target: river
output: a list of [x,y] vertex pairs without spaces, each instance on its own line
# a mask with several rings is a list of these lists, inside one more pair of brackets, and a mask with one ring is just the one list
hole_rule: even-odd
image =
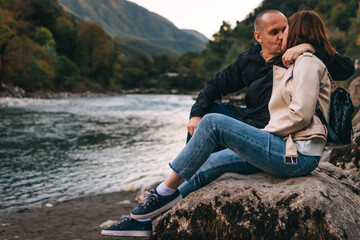
[[49,100],[39,99],[20,99],[6,98],[0,99],[0,109],[0,211],[21,207],[27,207],[50,202],[62,201],[78,197],[118,191],[128,188],[138,188],[163,180],[170,172],[168,164],[180,151],[185,146],[186,128],[189,111],[193,102],[192,96],[180,95],[126,95],[115,97],[87,98],[73,98]]

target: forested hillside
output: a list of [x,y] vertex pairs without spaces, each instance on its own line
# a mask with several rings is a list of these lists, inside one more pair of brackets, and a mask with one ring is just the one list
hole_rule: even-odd
[[33,91],[42,89],[57,90],[73,90],[85,88],[101,89],[115,87],[114,76],[117,65],[117,58],[120,52],[120,43],[115,39],[110,39],[104,30],[94,23],[83,23],[73,16],[66,13],[58,4],[56,0],[1,0],[0,5],[0,35],[1,53],[0,72],[1,82],[5,84],[19,86],[28,91]]
[[224,22],[202,53],[188,52],[177,58],[172,58],[166,55],[134,54],[140,57],[129,58],[129,53],[136,53],[136,49],[123,43],[118,39],[110,37],[103,28],[94,23],[83,21],[63,10],[56,0],[0,0],[0,83],[12,86],[18,86],[28,91],[46,90],[57,91],[102,91],[106,90],[115,91],[134,88],[152,88],[168,90],[172,89],[199,90],[211,76],[233,61],[243,51],[254,43],[253,34],[253,21],[256,14],[264,9],[271,8],[279,9],[288,16],[301,9],[309,8],[319,12],[326,24],[329,38],[336,49],[354,60],[360,58],[360,17],[359,2],[355,0],[298,0],[294,1],[266,0],[244,20],[232,26]]

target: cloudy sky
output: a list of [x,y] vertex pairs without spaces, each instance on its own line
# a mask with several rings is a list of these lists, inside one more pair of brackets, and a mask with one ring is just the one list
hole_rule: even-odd
[[242,21],[248,14],[261,3],[261,0],[185,0],[128,0],[136,3],[141,6],[166,18],[175,24],[179,29],[193,29],[199,31],[209,38],[216,32],[219,30],[223,20],[229,21],[234,26],[237,20]]

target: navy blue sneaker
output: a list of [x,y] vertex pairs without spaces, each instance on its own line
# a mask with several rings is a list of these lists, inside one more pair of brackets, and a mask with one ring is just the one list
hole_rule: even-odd
[[101,235],[113,236],[136,237],[150,237],[150,236],[152,232],[152,223],[151,221],[141,222],[131,218],[129,215],[125,215],[121,217],[120,222],[116,225],[111,226],[102,230]]
[[134,209],[133,209],[131,213],[131,217],[135,219],[146,219],[150,218],[153,219],[157,217],[159,215],[165,212],[172,207],[180,200],[183,198],[180,194],[179,190],[176,190],[172,195],[166,196],[162,196],[157,193],[156,189],[152,189],[150,193],[145,196],[143,201]]

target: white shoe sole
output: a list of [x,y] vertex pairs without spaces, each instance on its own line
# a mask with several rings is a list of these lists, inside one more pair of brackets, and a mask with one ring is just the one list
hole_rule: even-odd
[[113,236],[122,236],[127,237],[125,236],[132,237],[150,237],[151,235],[151,231],[134,231],[136,230],[130,231],[124,231],[106,230],[102,230],[101,233],[102,235]]
[[133,219],[142,220],[142,219],[146,219],[150,218],[153,219],[160,215],[162,213],[168,210],[177,204],[177,202],[181,200],[182,198],[182,196],[180,194],[178,197],[174,199],[170,202],[162,207],[152,212],[147,214],[139,215],[130,214]]

